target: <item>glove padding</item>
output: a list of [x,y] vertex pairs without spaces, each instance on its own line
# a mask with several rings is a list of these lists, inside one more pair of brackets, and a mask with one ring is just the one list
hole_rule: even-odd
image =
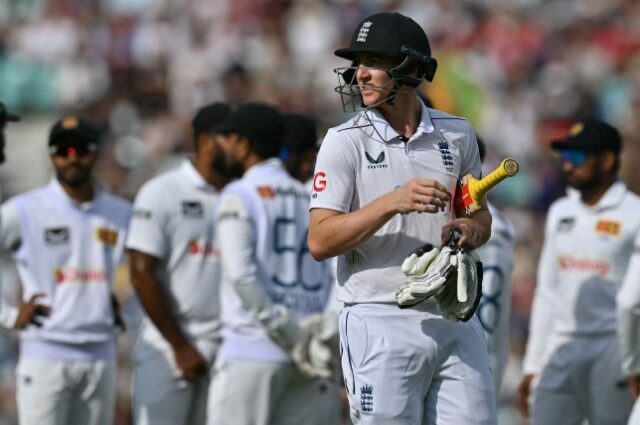
[[299,336],[290,353],[296,367],[304,374],[311,378],[330,378],[334,373],[335,366],[333,346],[337,339],[337,317],[330,315],[324,316],[320,314],[315,314],[306,317],[299,322]]
[[455,278],[456,260],[455,250],[446,246],[441,248],[430,245],[426,245],[419,248],[407,257],[402,264],[401,269],[408,279],[397,287],[395,291],[395,296],[398,304],[402,307],[409,307],[419,303],[431,297],[440,291],[445,285],[449,281]]
[[474,252],[466,253],[453,242],[441,248],[435,247],[429,244],[422,246],[408,256],[402,264],[401,269],[408,279],[396,288],[395,294],[397,302],[401,307],[410,307],[434,296],[445,318],[454,321],[467,321],[472,317],[479,303],[481,295],[482,265]]
[[466,253],[460,250],[456,254],[457,262],[456,285],[447,285],[438,293],[434,295],[440,308],[444,318],[453,321],[468,321],[474,314],[479,304],[482,293],[482,284],[483,268],[478,256],[473,252]]

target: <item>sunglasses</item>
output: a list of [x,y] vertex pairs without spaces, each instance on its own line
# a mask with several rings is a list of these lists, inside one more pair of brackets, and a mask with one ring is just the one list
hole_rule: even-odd
[[49,146],[49,153],[52,155],[66,158],[71,156],[80,157],[84,157],[96,151],[95,145],[91,144],[84,144],[82,145],[75,145],[53,146]]
[[585,164],[587,160],[588,156],[587,151],[577,150],[564,150],[561,154],[561,159],[563,162],[567,162],[571,164],[571,165],[575,167],[579,167]]

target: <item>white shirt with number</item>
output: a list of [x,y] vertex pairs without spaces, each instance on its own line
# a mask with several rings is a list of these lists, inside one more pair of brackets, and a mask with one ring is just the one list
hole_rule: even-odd
[[[355,211],[417,177],[436,180],[448,188],[453,196],[459,178],[470,173],[479,178],[481,169],[475,133],[466,120],[427,107],[421,102],[421,118],[415,134],[406,143],[377,110],[365,110],[344,124],[329,130],[320,148],[316,164],[310,208],[330,209],[346,213]],[[369,239],[347,254],[339,257],[337,275],[338,280],[337,299],[345,303],[359,303],[372,302],[395,303],[394,289],[407,278],[400,272],[400,266],[405,257],[418,247],[426,243],[441,245],[441,228],[455,217],[451,204],[445,211],[432,214],[413,213],[396,215],[386,223]]]
[[511,306],[511,286],[513,266],[513,254],[515,243],[515,234],[512,224],[493,205],[488,204],[492,219],[491,237],[486,243],[476,250],[483,264],[482,297],[476,313],[487,336],[492,374],[496,383],[496,389],[499,389],[507,359]]
[[97,357],[114,356],[115,331],[111,295],[114,270],[121,262],[131,208],[128,202],[97,188],[93,201],[81,205],[71,199],[55,179],[48,185],[11,198],[0,208],[0,245],[3,249],[12,251],[22,283],[23,301],[27,301],[35,294],[45,294],[37,302],[51,307],[51,316],[42,319],[43,327],[29,326],[21,333],[22,355],[43,357],[72,358],[85,355],[73,348],[81,345],[94,347]]
[[316,262],[311,256],[307,247],[308,211],[309,195],[302,184],[290,176],[279,159],[269,159],[251,167],[241,179],[227,186],[222,194],[217,218],[220,236],[218,240],[223,260],[222,310],[224,340],[219,352],[220,357],[267,361],[288,361],[289,355],[271,339],[253,312],[245,310],[236,289],[239,284],[258,294],[264,305],[280,304],[287,308],[292,317],[299,319],[314,313],[321,313],[326,306],[332,281],[326,262]]
[[[219,195],[216,189],[205,181],[190,161],[185,160],[181,166],[150,180],[139,190],[134,203],[134,210],[126,247],[158,258],[160,262],[158,278],[165,287],[172,311],[184,331],[197,342],[216,342],[220,337],[219,302],[220,258],[218,250],[215,246],[216,230],[214,215]],[[166,341],[149,318],[144,317],[141,333],[143,339],[155,344],[166,345]]]
[[529,340],[524,361],[524,371],[528,374],[540,373],[549,354],[548,342],[554,334],[564,337],[595,337],[601,335],[614,335],[617,329],[616,306],[616,297],[625,276],[634,247],[640,231],[640,198],[628,190],[623,182],[618,181],[610,187],[597,204],[590,206],[583,203],[576,191],[572,191],[566,196],[553,203],[548,213],[545,229],[545,239],[539,263],[537,284],[531,316]]

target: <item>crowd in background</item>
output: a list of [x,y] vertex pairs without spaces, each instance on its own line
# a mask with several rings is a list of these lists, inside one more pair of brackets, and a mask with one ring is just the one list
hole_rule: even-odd
[[[640,190],[640,173],[633,172],[640,150],[640,100],[640,1],[620,0],[296,0],[7,0],[0,2],[0,99],[12,110],[22,113],[23,121],[8,128],[8,163],[0,172],[3,198],[45,182],[50,172],[46,159],[46,133],[53,121],[66,112],[78,113],[101,127],[105,141],[98,175],[109,189],[131,200],[144,181],[170,166],[191,149],[190,120],[198,107],[219,99],[235,104],[247,100],[261,100],[276,104],[285,111],[311,114],[320,124],[321,132],[345,120],[334,86],[338,83],[333,68],[348,65],[332,54],[335,48],[348,44],[352,29],[367,15],[380,11],[399,11],[415,19],[426,31],[439,66],[433,83],[425,86],[425,93],[437,108],[469,119],[488,146],[487,170],[505,156],[514,156],[521,164],[521,174],[495,190],[491,198],[515,224],[518,239],[514,275],[510,367],[503,387],[501,424],[519,424],[512,405],[520,375],[520,362],[526,337],[546,208],[564,189],[557,163],[547,149],[549,140],[565,131],[575,117],[595,114],[621,129],[625,142],[621,174],[632,190]],[[14,423],[13,369],[16,355],[14,339],[6,332],[0,342],[0,424]],[[121,345],[122,387],[118,423],[127,424],[129,355],[133,337],[131,331]],[[127,286],[124,277],[120,294],[126,298]]]

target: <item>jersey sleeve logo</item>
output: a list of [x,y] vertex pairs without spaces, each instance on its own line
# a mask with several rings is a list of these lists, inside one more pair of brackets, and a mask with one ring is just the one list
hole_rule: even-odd
[[194,218],[199,218],[203,217],[204,213],[204,208],[201,202],[197,201],[182,201],[182,212],[185,217]]
[[106,245],[112,246],[117,244],[118,239],[118,232],[116,229],[112,229],[105,227],[100,227],[96,229],[96,237],[98,241]]
[[327,175],[323,172],[319,171],[314,175],[313,182],[313,191],[316,192],[321,192],[325,190],[327,185],[326,176]]
[[53,228],[45,229],[44,239],[47,245],[60,245],[69,244],[70,232],[68,227],[60,227],[58,228]]

